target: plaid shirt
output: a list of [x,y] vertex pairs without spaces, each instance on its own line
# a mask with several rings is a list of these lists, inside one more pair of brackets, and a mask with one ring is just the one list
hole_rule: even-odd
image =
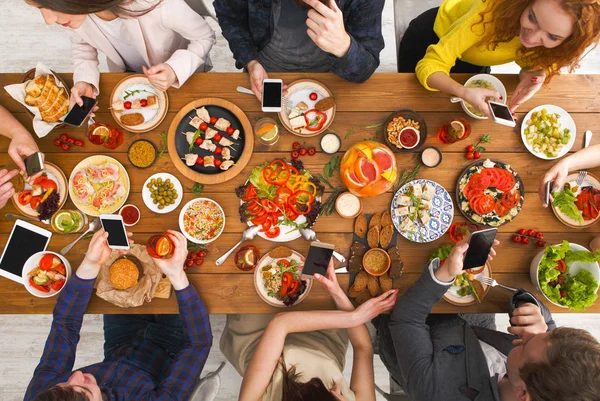
[[[332,59],[332,65],[331,72],[348,81],[355,82],[362,82],[367,80],[374,72],[380,63],[379,55],[384,46],[384,40],[382,34],[382,13],[384,5],[384,0],[336,0],[338,6],[343,13],[345,29],[351,38],[351,45],[346,55],[340,58],[331,55]],[[280,7],[281,0],[215,0],[213,3],[223,35],[227,40],[236,62],[237,68],[244,68],[250,61],[258,59],[258,53],[270,42],[272,33],[274,29],[273,24],[272,7]]]
[[[176,292],[180,313],[186,338],[184,349],[171,360],[165,350],[148,340],[134,342],[132,347],[120,347],[105,361],[79,369],[94,376],[103,392],[112,400],[187,400],[198,379],[206,361],[212,344],[212,337],[209,316],[196,290],[190,284],[187,288]],[[84,314],[91,296],[95,280],[83,280],[74,275],[60,295],[53,312],[54,318],[41,360],[28,387],[24,400],[31,400],[40,392],[57,384],[67,381],[72,372],[77,344]]]

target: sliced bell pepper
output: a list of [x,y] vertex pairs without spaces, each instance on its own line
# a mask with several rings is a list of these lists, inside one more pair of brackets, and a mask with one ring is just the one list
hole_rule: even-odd
[[263,177],[267,183],[272,185],[281,186],[285,185],[288,181],[290,177],[290,173],[288,169],[284,167],[278,167],[274,170],[266,170],[268,169],[263,170]]
[[246,188],[246,191],[243,197],[242,196],[242,200],[247,201],[248,201],[256,197],[257,193],[257,189],[256,188],[253,184],[249,183]]
[[300,287],[300,281],[296,279],[293,279],[293,280],[287,291],[287,295],[292,295],[298,291]]
[[304,191],[310,192],[314,197],[316,194],[317,190],[316,185],[312,182],[309,181],[305,182],[299,182],[295,184],[293,189],[292,189],[295,193],[301,190]]
[[327,120],[327,114],[320,111],[316,109],[312,109],[303,114],[306,122],[306,129],[313,132],[318,131],[322,129]]
[[35,284],[32,277],[30,277],[29,282],[32,287],[42,292],[48,292],[51,290],[43,286]]
[[279,294],[282,299],[286,294],[287,296],[288,289],[294,279],[291,273],[289,272],[284,272],[282,276],[282,282]]

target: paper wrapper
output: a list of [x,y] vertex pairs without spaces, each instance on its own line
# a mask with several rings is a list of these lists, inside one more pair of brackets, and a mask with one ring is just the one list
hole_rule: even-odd
[[109,269],[113,262],[122,255],[117,251],[113,251],[107,263],[101,267],[96,287],[96,295],[105,300],[117,306],[125,308],[139,306],[145,302],[150,302],[156,293],[160,281],[162,277],[162,273],[159,268],[154,262],[148,253],[145,246],[137,244],[133,244],[128,255],[132,255],[138,258],[142,264],[143,274],[136,286],[126,290],[116,290],[111,283],[109,279]]
[[[45,137],[52,129],[61,124],[64,117],[56,123],[49,123],[42,120],[41,115],[37,107],[27,105],[25,102],[26,93],[25,88],[28,82],[10,85],[4,87],[11,97],[20,103],[34,114],[33,127],[36,134],[39,138]],[[68,88],[65,88],[60,79],[47,67],[43,63],[38,62],[35,73],[35,78],[40,76],[53,75],[58,86],[66,89],[68,94]]]

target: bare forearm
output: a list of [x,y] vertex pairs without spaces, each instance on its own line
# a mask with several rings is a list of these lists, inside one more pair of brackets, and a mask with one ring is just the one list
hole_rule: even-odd
[[581,150],[564,159],[560,163],[565,164],[570,172],[573,171],[592,168],[600,166],[599,155],[600,157],[600,144],[598,144]]
[[7,110],[4,107],[0,106],[0,135],[12,139],[17,135],[30,135],[26,128]]
[[464,89],[464,86],[460,84],[451,78],[443,72],[435,72],[427,79],[427,83],[430,87],[438,90],[445,93],[461,97]]

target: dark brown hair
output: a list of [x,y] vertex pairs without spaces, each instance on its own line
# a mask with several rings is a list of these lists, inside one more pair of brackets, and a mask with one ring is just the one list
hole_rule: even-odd
[[86,395],[82,393],[75,392],[73,388],[69,386],[60,386],[62,387],[55,386],[44,391],[36,396],[32,401],[89,401]]
[[585,401],[598,400],[600,392],[600,343],[587,331],[578,329],[562,327],[554,330],[550,333],[546,340],[549,345],[546,356],[541,362],[527,363],[520,371],[520,377],[525,383],[533,401],[543,401],[547,400],[560,401]]
[[39,7],[67,14],[78,15],[90,14],[105,11],[111,11],[120,17],[128,17],[133,18],[142,16],[154,10],[163,0],[154,0],[150,7],[143,9],[136,9],[130,6],[134,6],[137,0],[29,0],[27,1],[34,4]]
[[[561,68],[565,68],[570,72],[577,68],[588,47],[597,43],[600,38],[600,3],[596,0],[557,0],[561,8],[574,19],[573,33],[555,48],[536,47],[532,49],[520,48],[519,53],[522,57],[523,63],[532,69],[542,69],[546,71],[546,84],[550,81],[553,76],[559,74]],[[487,25],[493,24],[493,28],[485,32],[479,45],[487,43],[487,48],[493,50],[501,43],[509,42],[519,36],[521,28],[520,21],[522,13],[536,1],[534,0],[489,0],[489,5],[480,15],[481,19],[475,25],[482,24],[485,30]],[[490,18],[485,19],[485,14],[490,14]]]
[[336,399],[331,393],[320,378],[313,378],[309,381],[305,383],[299,381],[301,374],[296,373],[296,367],[292,366],[289,370],[286,367],[283,357],[280,361],[283,373],[283,392],[282,401],[336,401]]

